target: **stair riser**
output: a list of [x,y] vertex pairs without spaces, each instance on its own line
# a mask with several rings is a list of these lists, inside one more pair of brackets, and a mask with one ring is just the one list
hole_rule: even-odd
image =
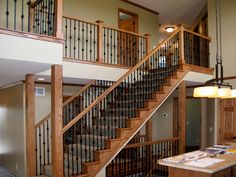
[[103,149],[105,147],[105,143],[104,139],[102,139],[99,137],[94,137],[94,139],[91,135],[90,138],[87,134],[87,136],[83,135],[84,136],[77,136],[77,141],[81,143],[79,144],[91,146],[96,146],[94,147]]
[[110,115],[113,116],[128,117],[132,118],[130,117],[135,117],[136,113],[135,109],[128,108],[130,109],[126,110],[128,109],[124,110],[106,110],[104,114],[108,116]]
[[115,118],[109,118],[111,119],[106,118],[108,119],[104,122],[103,120],[99,120],[99,119],[94,121],[94,125],[97,126],[95,125],[100,126],[107,126],[109,125],[111,127],[125,127],[126,124],[125,119],[124,117],[123,119],[117,118],[115,121]]

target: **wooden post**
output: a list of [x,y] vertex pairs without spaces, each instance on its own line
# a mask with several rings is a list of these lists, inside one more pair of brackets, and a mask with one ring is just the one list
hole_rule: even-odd
[[[152,118],[151,118],[147,121],[145,130],[146,132],[146,141],[152,141]],[[150,36],[152,35],[148,34],[143,35],[146,37],[146,53],[147,55],[150,51]],[[150,63],[149,64],[149,66],[147,67],[151,68]],[[150,62],[151,61],[147,61],[149,62]]]
[[182,68],[182,65],[185,64],[184,53],[184,30],[183,26],[180,26],[179,39],[179,63]]
[[178,123],[179,121],[178,135],[180,139],[179,140],[179,153],[185,153],[186,139],[186,85],[185,81],[182,81],[178,88],[179,94],[179,100],[178,98],[179,105],[178,103],[179,108],[178,115],[179,119]]
[[63,0],[55,0],[55,18],[54,31],[55,29],[54,33],[55,37],[59,38],[63,38],[62,25],[64,24],[62,24],[63,8]]
[[34,8],[32,8],[32,4],[31,0],[29,0],[27,4],[28,6],[28,13],[29,17],[28,22],[28,32],[33,32],[34,21],[34,17],[35,13]]
[[103,36],[102,32],[103,30],[103,23],[105,22],[98,20],[95,22],[98,23],[97,36],[97,61],[102,62],[103,62],[103,57],[102,52],[103,54],[102,48],[102,44],[103,40],[102,42]]
[[150,51],[150,39],[151,35],[150,34],[146,34],[144,35],[146,38],[146,53],[147,55]]
[[51,69],[51,114],[52,134],[52,176],[59,177],[63,177],[63,147],[62,118],[62,66],[60,65],[53,65]]
[[35,177],[36,175],[36,154],[35,150],[36,146],[35,139],[35,128],[34,130],[35,122],[35,99],[34,90],[35,86],[34,79],[34,75],[26,75],[25,90],[25,94],[26,94],[25,98],[26,108],[26,144],[27,172],[27,176],[30,177]]

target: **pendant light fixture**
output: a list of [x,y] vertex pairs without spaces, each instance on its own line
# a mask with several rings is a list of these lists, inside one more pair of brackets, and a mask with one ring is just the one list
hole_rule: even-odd
[[236,98],[236,90],[232,90],[232,86],[228,83],[225,83],[223,79],[224,78],[223,73],[222,54],[222,48],[221,29],[221,7],[220,0],[215,0],[216,18],[216,55],[215,74],[215,79],[210,80],[205,83],[205,86],[195,88],[193,96],[196,97],[218,98]]

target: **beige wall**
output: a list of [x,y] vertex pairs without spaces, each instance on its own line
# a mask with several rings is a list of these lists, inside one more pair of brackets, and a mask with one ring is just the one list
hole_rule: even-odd
[[[178,97],[178,90],[175,90],[170,96],[152,117],[153,121],[153,139],[156,140],[162,139],[165,138],[172,138],[173,136],[173,99],[174,97]],[[205,99],[201,99],[201,110],[202,108],[201,117],[201,132],[202,130],[201,139],[201,143],[202,147],[205,147],[206,145],[206,140],[207,142],[206,136],[210,131],[207,126],[207,125],[212,126],[214,130],[214,124],[212,125],[212,122],[207,122],[207,115],[205,107],[206,105],[206,101]],[[192,96],[193,94],[193,89],[187,89],[187,96]],[[167,117],[163,117],[163,114],[167,114]],[[207,138],[211,138],[210,136]]]
[[0,166],[4,167],[14,173],[16,176],[23,177],[25,176],[25,131],[24,133],[25,128],[24,113],[23,84],[19,84],[10,88],[0,90]]
[[[51,112],[51,86],[49,85],[37,84],[36,87],[44,87],[46,92],[45,96],[36,96],[35,99],[35,117],[36,121],[34,122],[38,123],[41,120]],[[81,87],[77,86],[64,86],[63,89],[63,95],[71,95],[77,92]]]
[[[221,27],[222,31],[222,50],[224,71],[224,75],[227,76],[236,76],[236,44],[235,46],[236,37],[235,33],[236,25],[235,21],[236,15],[236,1],[234,0],[221,0],[221,12],[222,20],[221,18],[222,23]],[[208,16],[209,32],[209,36],[211,36],[212,40],[210,44],[210,52],[211,54],[210,59],[211,67],[214,67],[215,62],[216,50],[216,39],[215,34],[216,30],[215,19],[215,0],[208,0],[208,10],[209,18]],[[232,81],[234,88],[236,88],[236,80]]]
[[[222,31],[222,51],[224,71],[224,76],[236,76],[236,47],[235,43],[236,39],[235,31],[236,25],[235,21],[236,15],[236,1],[234,0],[221,0],[221,19],[222,23],[221,27]],[[210,54],[211,52],[210,61],[211,67],[213,67],[215,63],[216,49],[216,38],[215,9],[215,1],[213,0],[208,0],[208,20],[209,36],[211,36],[212,40],[210,44]],[[216,143],[218,132],[219,125],[217,124],[217,120],[219,117],[217,110],[218,105],[218,101],[214,100],[209,100],[208,103],[209,110],[208,117],[208,123],[212,128],[213,126],[213,132],[215,133],[210,132],[208,135],[208,140],[211,144]],[[232,80],[228,82],[230,82],[234,88],[235,90],[236,88],[236,80]],[[215,140],[214,142],[212,141]]]
[[105,22],[105,24],[110,25],[114,27],[118,27],[118,8],[121,8],[138,14],[139,24],[139,32],[140,34],[144,34],[148,33],[152,35],[152,39],[151,46],[152,47],[158,43],[159,20],[158,15],[152,13],[135,6],[125,3],[119,0],[64,0],[64,15],[68,16],[77,17],[90,21],[94,22],[97,20],[101,20]]

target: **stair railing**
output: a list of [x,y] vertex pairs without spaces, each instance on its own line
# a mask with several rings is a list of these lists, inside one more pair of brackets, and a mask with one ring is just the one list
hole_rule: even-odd
[[54,36],[60,39],[62,38],[61,24],[60,24],[62,16],[58,15],[62,12],[62,3],[57,0],[1,0],[0,3],[1,10],[0,13],[1,22],[0,23],[0,29],[6,29],[10,31],[22,32],[22,31],[28,34],[28,32],[33,33],[44,36]]
[[73,59],[92,62],[111,64],[114,65],[130,67],[133,66],[146,56],[148,52],[147,50],[150,40],[150,35],[145,35],[143,36],[136,33],[131,32],[111,27],[105,24],[101,21],[96,21],[96,23],[90,22],[77,18],[63,16],[63,29],[65,42],[64,47],[64,58],[69,59]]
[[164,139],[156,141],[152,141],[148,142],[133,144],[126,145],[119,153],[109,164],[106,168],[106,177],[133,176],[142,176],[151,177],[168,176],[168,168],[164,166],[158,164],[158,159],[166,158],[171,156],[178,155],[179,151],[178,150],[178,146],[179,138],[175,137],[177,138]]
[[[181,68],[183,61],[183,56],[180,56],[179,47],[181,47],[180,42],[180,34],[183,33],[183,28],[180,28],[154,49],[138,63],[133,67],[117,81],[113,84],[102,94],[88,107],[67,124],[63,128],[64,139],[67,139],[68,131],[73,131],[77,132],[75,141],[63,151],[67,153],[66,162],[63,167],[67,169],[64,174],[71,175],[76,175],[84,173],[84,164],[95,161],[94,151],[106,149],[106,139],[111,139],[119,137],[114,130],[118,128],[126,128],[126,119],[135,118],[136,116],[136,110],[144,108],[144,102],[152,98],[152,93],[160,91],[163,89],[163,85],[167,82],[168,77],[175,74],[177,69]],[[129,103],[129,98],[136,98],[132,100],[138,103],[134,105],[130,101]],[[98,129],[98,127],[104,127],[104,129]],[[142,78],[149,77],[144,81]],[[138,93],[133,92],[138,89]],[[128,106],[129,111],[125,110]],[[87,126],[91,129],[86,130]]]
[[[74,118],[74,116],[78,114],[88,107],[91,103],[105,91],[113,82],[114,81],[91,80],[93,81],[90,81],[83,87],[77,92],[70,97],[67,101],[63,103],[63,125],[65,125]],[[38,123],[35,126],[36,146],[35,151],[36,149],[36,175],[40,175],[44,174],[44,166],[47,165],[51,165],[52,163],[51,152],[52,147],[51,140],[51,113],[50,113]],[[68,136],[71,138],[64,139],[64,143],[67,144],[72,142],[75,134],[75,132],[70,131]]]
[[184,29],[184,56],[186,64],[189,64],[204,67],[208,68],[210,66],[209,63],[209,44],[211,40],[212,39],[208,37],[194,32],[186,29]]

